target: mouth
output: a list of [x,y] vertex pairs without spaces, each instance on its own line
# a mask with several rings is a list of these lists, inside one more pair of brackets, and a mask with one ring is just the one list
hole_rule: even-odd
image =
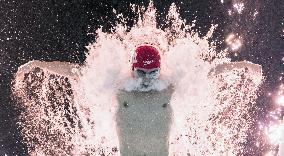
[[141,84],[142,88],[148,88],[149,86],[149,84]]
[[142,79],[141,86],[145,88],[146,88],[152,85],[153,83],[153,79]]

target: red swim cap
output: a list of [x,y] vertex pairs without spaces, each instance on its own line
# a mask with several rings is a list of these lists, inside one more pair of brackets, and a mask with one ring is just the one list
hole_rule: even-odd
[[155,47],[148,45],[142,45],[144,46],[139,46],[135,51],[134,56],[132,62],[132,70],[134,70],[134,68],[140,68],[149,69],[156,68],[160,68],[160,55],[158,51]]

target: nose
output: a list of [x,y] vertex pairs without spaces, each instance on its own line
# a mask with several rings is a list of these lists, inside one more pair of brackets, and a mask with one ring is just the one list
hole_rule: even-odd
[[151,78],[150,74],[148,73],[146,73],[145,76],[147,79]]

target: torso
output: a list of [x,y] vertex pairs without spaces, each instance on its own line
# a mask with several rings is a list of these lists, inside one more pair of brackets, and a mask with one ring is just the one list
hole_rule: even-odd
[[118,94],[118,98],[119,106],[116,114],[117,130],[119,138],[120,146],[120,150],[121,156],[157,156],[159,155],[164,156],[168,156],[169,138],[169,133],[170,127],[172,120],[172,109],[170,105],[170,101],[172,93],[172,88],[169,88],[162,91],[156,91],[142,92],[136,91],[130,92],[122,91]]

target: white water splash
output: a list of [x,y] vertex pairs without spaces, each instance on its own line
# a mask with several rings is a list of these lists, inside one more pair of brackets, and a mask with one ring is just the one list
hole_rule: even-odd
[[[139,81],[132,78],[131,67],[131,57],[136,47],[142,44],[151,44],[161,51],[161,77],[158,84],[151,89],[162,90],[169,85],[173,85],[175,89],[171,102],[174,114],[174,121],[171,127],[170,140],[170,155],[235,155],[243,153],[247,133],[252,124],[252,119],[248,111],[255,107],[256,92],[262,79],[261,73],[254,73],[245,69],[236,69],[220,74],[210,75],[211,71],[219,64],[229,62],[224,53],[216,53],[214,43],[209,43],[208,38],[210,38],[214,30],[214,25],[205,37],[199,37],[179,16],[174,5],[169,9],[168,20],[169,27],[164,30],[157,28],[155,9],[152,2],[148,9],[128,33],[123,25],[118,25],[113,33],[105,33],[100,30],[97,31],[98,37],[95,43],[88,46],[89,50],[85,65],[81,70],[81,75],[74,79],[65,79],[57,75],[52,77],[48,75],[49,71],[34,70],[34,75],[28,74],[25,79],[18,77],[14,91],[17,96],[22,98],[24,112],[22,113],[20,125],[23,129],[22,133],[29,147],[30,154],[56,155],[119,155],[119,149],[114,116],[117,106],[116,94],[121,88],[129,91],[139,89]],[[35,93],[29,93],[30,89]],[[66,95],[66,91],[71,93]]]

